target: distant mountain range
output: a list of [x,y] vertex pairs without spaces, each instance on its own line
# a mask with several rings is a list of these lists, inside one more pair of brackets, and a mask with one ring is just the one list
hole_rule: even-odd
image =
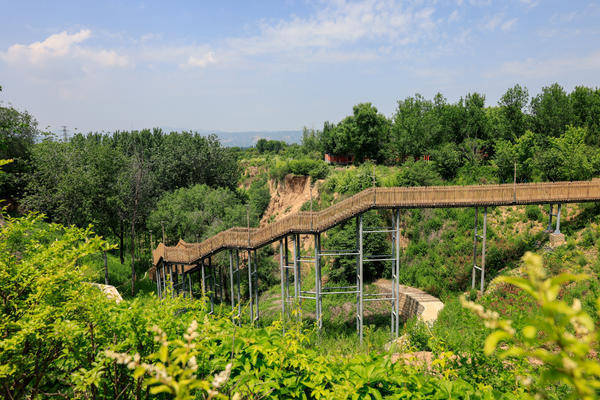
[[[256,144],[257,141],[262,138],[270,140],[281,140],[291,144],[301,142],[302,134],[302,130],[261,131],[244,131],[234,132],[210,130],[190,130],[203,135],[216,134],[220,139],[223,146],[230,147],[250,147]],[[64,132],[55,128],[54,133],[60,138],[69,138],[73,136],[73,132],[69,130]],[[163,132],[167,133],[175,131],[191,131],[186,129],[179,129],[171,127],[160,127]]]
[[[302,134],[301,130],[262,131],[244,131],[234,132],[210,130],[192,130],[203,135],[215,134],[220,138],[221,142],[224,146],[231,147],[239,146],[240,147],[249,147],[255,145],[258,140],[262,138],[270,140],[281,140],[286,142],[289,144],[301,142]],[[179,131],[183,131],[180,129],[176,129],[168,127],[161,128],[164,132]]]

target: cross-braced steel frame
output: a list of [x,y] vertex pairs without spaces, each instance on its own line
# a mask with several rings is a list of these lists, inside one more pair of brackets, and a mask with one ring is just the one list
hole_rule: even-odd
[[[399,306],[401,294],[399,290],[400,256],[400,238],[401,232],[400,209],[392,209],[392,227],[364,227],[362,213],[356,216],[356,244],[354,249],[326,250],[321,247],[321,232],[311,234],[314,244],[312,253],[301,254],[301,233],[292,233],[279,239],[279,254],[281,293],[281,313],[283,324],[292,317],[291,310],[296,306],[298,311],[297,317],[302,319],[302,303],[307,300],[315,301],[315,318],[318,329],[323,327],[323,296],[350,294],[356,294],[356,329],[361,342],[363,337],[364,313],[365,302],[386,301],[391,303],[390,318],[390,329],[393,336],[398,336],[401,315]],[[248,287],[248,302],[249,320],[252,324],[259,320],[258,270],[256,249],[229,249],[229,282],[227,282],[225,270],[219,266],[213,266],[211,256],[204,258],[191,268],[179,264],[162,261],[157,265],[156,272],[157,294],[161,297],[172,295],[195,296],[199,294],[209,302],[210,311],[214,312],[214,306],[217,301],[221,303],[230,302],[233,320],[240,325],[242,318],[242,304],[241,281],[246,280]],[[322,286],[322,262],[326,257],[356,257],[356,285],[344,286]],[[475,206],[474,222],[472,280],[472,288],[476,287],[479,272],[479,291],[484,291],[486,266],[487,224],[487,207],[483,205],[482,229],[479,235],[479,207]],[[390,262],[392,266],[392,291],[380,293],[366,293],[364,282],[364,264],[371,262]],[[384,233],[392,237],[392,249],[391,254],[380,255],[366,254],[364,244],[366,235]],[[561,203],[554,215],[554,205],[550,204],[548,231],[556,234],[560,233]],[[314,286],[303,289],[302,264],[314,265]],[[246,263],[245,268],[240,261],[240,251],[246,252]],[[556,226],[552,229],[552,218],[556,216]],[[200,293],[193,291],[199,283]],[[194,274],[199,274],[199,281],[193,279]],[[481,243],[481,251],[479,255],[479,243]],[[290,256],[290,241],[292,250]]]
[[[300,235],[293,234],[293,264],[289,264],[289,252],[288,237],[279,240],[281,290],[281,314],[283,320],[290,317],[290,305],[296,302],[299,309],[303,300],[315,300],[315,318],[318,329],[323,327],[323,296],[350,294],[356,295],[356,322],[357,332],[361,341],[363,336],[364,314],[364,308],[365,302],[379,301],[389,301],[391,305],[391,332],[393,336],[398,336],[400,315],[399,308],[399,295],[400,237],[400,213],[399,209],[393,209],[392,227],[363,227],[363,214],[356,216],[356,245],[355,249],[327,250],[321,248],[321,233],[313,234],[314,248],[313,256],[302,256],[300,249]],[[325,257],[356,257],[356,285],[346,286],[322,286],[322,262]],[[366,293],[364,289],[364,264],[370,262],[387,262],[392,263],[392,286],[391,291],[382,293]],[[367,234],[384,233],[392,235],[392,253],[387,255],[365,254],[364,239]],[[314,287],[307,290],[302,289],[302,281],[301,266],[304,263],[314,264]],[[293,284],[293,294],[290,288]]]

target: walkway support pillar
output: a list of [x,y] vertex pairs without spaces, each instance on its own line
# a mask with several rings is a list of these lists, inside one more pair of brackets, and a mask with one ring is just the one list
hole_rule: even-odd
[[204,299],[206,296],[206,284],[205,265],[205,261],[203,260],[201,260],[201,290],[202,298]]
[[301,269],[299,260],[300,256],[300,235],[295,233],[293,243],[294,241],[293,254],[294,262],[295,288],[295,299],[298,303],[299,307],[301,303],[300,295],[301,289]]
[[237,289],[237,312],[238,324],[241,325],[241,301],[240,282],[240,278],[239,251],[237,248],[235,251],[235,270]]
[[[157,266],[155,271],[156,277],[157,290],[157,294],[158,298],[161,298],[162,296],[162,292],[161,288],[162,282],[161,284],[160,266]],[[104,253],[105,255],[106,258],[106,253]]]
[[174,279],[173,272],[173,267],[169,262],[168,266],[170,278],[170,285],[172,297],[175,297]]
[[556,234],[560,234],[560,229],[561,211],[562,205],[560,202],[557,206],[556,223],[556,228],[553,233]]
[[247,250],[247,258],[248,256],[247,264],[248,274],[249,296],[249,302],[250,310],[249,308],[250,323],[253,324],[254,322],[254,307],[253,284],[252,261],[252,257],[251,250]]
[[255,308],[256,306],[255,314],[255,318],[258,322],[260,314],[259,309],[259,293],[258,288],[259,290],[258,283],[258,261],[256,250],[253,251],[254,255],[254,273],[253,271],[254,279],[254,285],[255,289],[254,293],[255,299]]
[[314,242],[315,264],[315,286],[316,308],[316,314],[317,326],[319,330],[322,328],[322,307],[321,280],[321,276],[320,253],[321,252],[320,245],[320,234],[318,233],[314,235]]
[[395,259],[393,269],[393,276],[392,283],[393,287],[392,294],[394,305],[393,303],[392,320],[393,325],[392,328],[392,334],[397,338],[399,334],[399,320],[400,316],[399,303],[399,282],[400,260],[400,210],[396,208],[394,215],[394,232],[395,236],[394,239],[394,257]]
[[211,313],[215,312],[214,311],[214,303],[217,285],[216,281],[215,280],[215,273],[214,268],[212,265],[212,260],[210,256],[208,259],[208,266],[210,271],[211,277],[210,281],[211,281],[209,296],[210,296],[210,305]]
[[358,241],[358,251],[357,280],[357,287],[358,291],[357,306],[358,310],[357,315],[358,328],[359,340],[362,345],[363,339],[363,325],[364,303],[363,282],[364,284],[363,273],[364,254],[363,251],[363,216],[364,215],[360,214],[357,219],[357,227],[358,233],[357,237]]
[[[484,207],[483,220],[482,235],[477,235],[477,229],[478,209],[479,208],[475,207],[475,220],[474,235],[473,258],[472,283],[472,288],[475,289],[476,273],[478,271],[480,271],[480,290],[483,294],[485,279],[486,243],[487,237],[487,207]],[[482,242],[481,265],[477,266],[477,244],[479,238]]]
[[286,303],[285,290],[284,271],[285,265],[284,267],[284,263],[283,246],[284,248],[283,240],[279,240],[279,253],[280,269],[281,291],[281,317],[283,329],[285,333],[285,323]]
[[233,313],[235,304],[234,295],[234,286],[233,265],[233,250],[229,250],[229,264],[230,286],[230,297],[231,303],[232,317],[233,319]]

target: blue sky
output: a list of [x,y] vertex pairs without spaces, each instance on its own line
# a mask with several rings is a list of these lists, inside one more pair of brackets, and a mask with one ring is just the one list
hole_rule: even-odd
[[94,1],[17,2],[0,0],[3,15],[0,27],[0,100],[33,113],[42,127],[57,131],[62,124],[79,131],[129,129],[159,126],[180,129],[239,131],[258,130],[296,130],[305,126],[319,128],[325,120],[337,121],[349,114],[355,103],[370,101],[388,116],[394,112],[397,101],[418,92],[430,98],[438,91],[453,101],[471,91],[486,93],[488,104],[495,104],[505,90],[517,83],[527,86],[531,94],[556,81],[570,90],[575,85],[600,86],[600,1],[487,0],[409,1],[378,0],[356,1],[188,1]]

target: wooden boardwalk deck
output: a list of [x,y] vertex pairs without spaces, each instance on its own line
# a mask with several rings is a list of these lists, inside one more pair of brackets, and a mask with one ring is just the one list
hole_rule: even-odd
[[309,234],[319,233],[370,209],[399,208],[434,208],[513,205],[581,202],[600,201],[600,178],[589,181],[517,184],[457,186],[370,188],[318,212],[298,212],[261,228],[248,228],[235,227],[219,233],[199,243],[188,243],[181,241],[175,246],[166,246],[161,243],[153,252],[154,266],[161,262],[193,265],[202,259],[225,249],[256,249],[292,233]]

